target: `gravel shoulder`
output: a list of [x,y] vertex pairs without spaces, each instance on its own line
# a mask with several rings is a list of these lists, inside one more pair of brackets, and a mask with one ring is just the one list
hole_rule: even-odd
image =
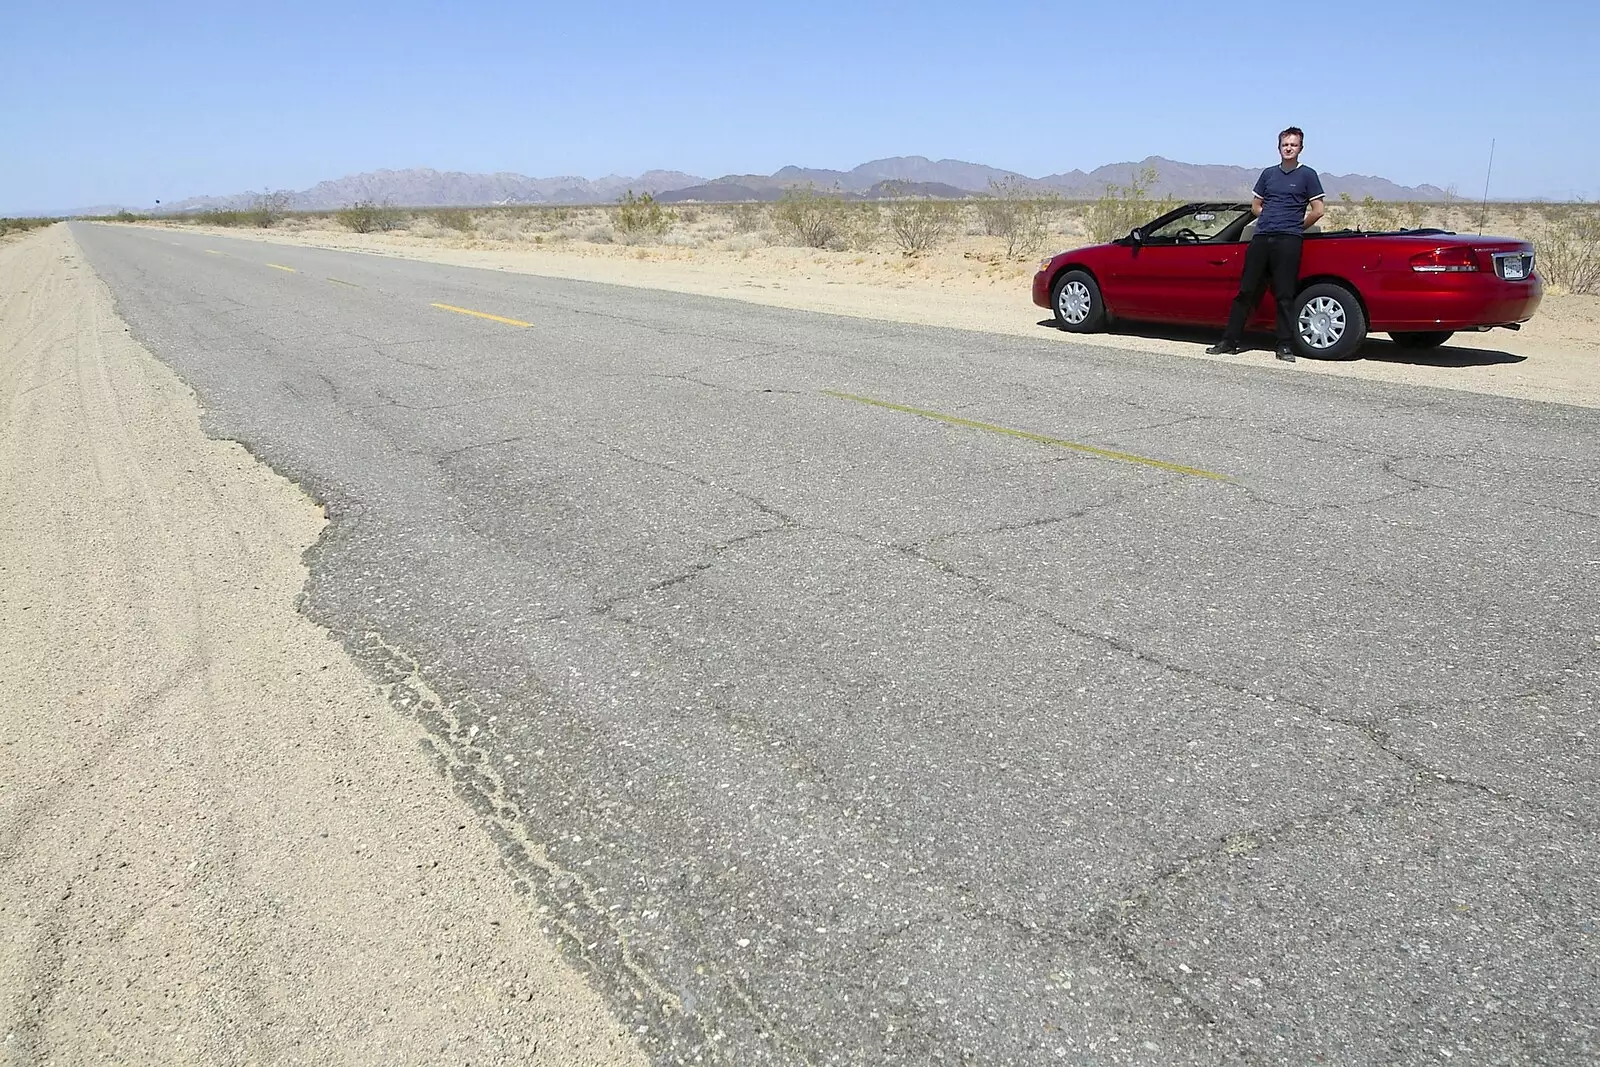
[[321,508],[234,443],[206,439],[193,392],[131,338],[64,225],[0,246],[0,598],[0,880],[0,1058],[3,1063],[643,1064],[642,1054],[501,867],[495,847],[431,762],[421,727],[401,717],[335,641],[295,607],[307,574],[301,555],[325,526]]

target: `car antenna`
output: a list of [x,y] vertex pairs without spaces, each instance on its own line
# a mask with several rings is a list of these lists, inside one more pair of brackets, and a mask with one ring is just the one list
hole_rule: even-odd
[[1483,200],[1480,216],[1478,235],[1482,235],[1483,229],[1486,224],[1489,187],[1495,148],[1495,139],[1492,138],[1485,184]]

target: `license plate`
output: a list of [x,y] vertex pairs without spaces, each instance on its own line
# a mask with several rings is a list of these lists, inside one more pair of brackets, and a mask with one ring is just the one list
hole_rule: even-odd
[[1503,277],[1508,280],[1522,280],[1525,276],[1525,260],[1520,256],[1507,256],[1503,261]]

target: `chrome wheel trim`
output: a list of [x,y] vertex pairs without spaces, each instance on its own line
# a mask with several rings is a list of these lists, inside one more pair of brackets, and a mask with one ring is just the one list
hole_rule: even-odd
[[1348,324],[1346,310],[1342,302],[1335,298],[1327,296],[1319,296],[1307,302],[1300,312],[1298,319],[1299,335],[1303,342],[1313,350],[1326,350],[1336,345],[1344,337]]
[[1057,299],[1058,310],[1063,320],[1074,325],[1083,323],[1088,317],[1092,308],[1092,297],[1088,288],[1081,280],[1071,280],[1061,287]]

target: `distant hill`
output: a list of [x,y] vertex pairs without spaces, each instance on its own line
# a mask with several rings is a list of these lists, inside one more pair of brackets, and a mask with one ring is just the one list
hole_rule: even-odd
[[836,182],[821,186],[814,181],[798,181],[780,182],[764,176],[741,176],[730,180],[725,179],[656,194],[662,203],[766,201],[777,201],[786,189],[797,186],[809,186],[832,195],[838,195],[851,200],[872,200],[911,196],[957,199],[972,195],[974,191],[939,182],[896,180],[881,181],[859,190],[846,188]]
[[[1151,194],[1193,198],[1246,198],[1261,168],[1257,167],[1191,164],[1158,157],[1034,177],[965,161],[907,156],[874,160],[847,171],[787,166],[769,175],[732,174],[710,180],[681,172],[653,170],[634,177],[611,175],[595,179],[572,176],[536,178],[513,173],[478,174],[422,168],[375,171],[329,180],[290,195],[295,210],[331,210],[365,199],[407,207],[614,203],[625,191],[648,192],[667,202],[775,201],[786,188],[806,185],[852,198],[877,199],[902,191],[917,195],[956,197],[989,192],[995,181],[1079,199],[1100,196],[1108,184],[1124,185],[1145,168],[1154,168],[1159,176]],[[1433,185],[1406,187],[1378,176],[1323,173],[1323,184],[1332,198],[1346,192],[1358,200],[1368,195],[1385,200],[1439,200],[1446,192]],[[196,197],[161,207],[163,213],[185,213],[247,206],[256,194]]]
[[[516,204],[584,204],[613,202],[630,189],[638,193],[655,193],[700,183],[705,179],[673,171],[649,171],[635,178],[612,175],[593,180],[575,176],[534,178],[512,173],[478,174],[417,168],[402,170],[380,170],[329,180],[290,195],[294,210],[332,210],[366,199],[410,207],[435,206],[482,206]],[[182,213],[247,206],[255,197],[254,192],[223,196],[190,198],[162,209],[166,212]]]
[[[1109,164],[1086,173],[1080,170],[1049,175],[1037,180],[1039,184],[1073,197],[1094,197],[1100,195],[1108,184],[1125,185],[1145,168],[1154,168],[1159,176],[1151,192],[1156,196],[1173,195],[1184,199],[1248,197],[1262,168],[1221,165],[1196,165],[1151,156],[1136,163]],[[1333,199],[1346,192],[1357,201],[1369,195],[1380,200],[1426,201],[1444,199],[1445,190],[1433,185],[1403,186],[1383,178],[1356,174],[1342,175],[1318,171],[1326,192]]]

